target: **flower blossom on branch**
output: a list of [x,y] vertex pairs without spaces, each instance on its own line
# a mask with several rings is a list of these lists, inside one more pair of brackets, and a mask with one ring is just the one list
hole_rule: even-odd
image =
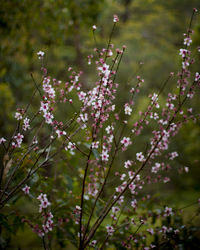
[[122,145],[126,148],[130,145],[132,144],[130,137],[122,137],[124,138],[120,141]]
[[23,122],[23,130],[25,131],[30,129],[30,124],[29,123],[30,121],[31,120],[26,117]]
[[144,162],[145,160],[145,158],[142,152],[138,152],[140,153],[136,153],[136,159],[141,162]]
[[6,139],[3,137],[1,138],[0,139],[0,144],[4,143],[5,141],[6,143]]
[[30,187],[26,185],[25,185],[23,189],[22,187],[22,191],[26,194],[29,194],[30,191]]
[[22,120],[22,114],[18,112],[15,113],[15,118],[18,120]]
[[39,60],[43,59],[43,58],[45,54],[43,51],[39,51],[38,53],[37,51],[38,58]]
[[24,137],[22,134],[18,133],[15,137],[14,135],[15,142],[12,142],[12,146],[15,148],[18,147],[16,148],[20,148]]
[[132,111],[132,109],[128,103],[127,102],[124,106],[124,110],[126,115],[131,115]]
[[113,17],[113,21],[114,23],[119,22],[119,17],[115,14]]

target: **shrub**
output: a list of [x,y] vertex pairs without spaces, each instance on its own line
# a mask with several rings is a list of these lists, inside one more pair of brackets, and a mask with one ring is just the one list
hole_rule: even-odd
[[[192,71],[192,67],[195,62],[190,48],[193,32],[191,28],[192,22],[196,9],[194,9],[188,30],[184,37],[184,47],[180,49],[181,67],[177,75],[171,72],[158,93],[150,93],[148,97],[148,104],[145,110],[140,111],[138,116],[136,106],[144,80],[140,75],[135,76],[135,83],[130,90],[126,90],[127,98],[122,105],[117,102],[119,85],[115,80],[127,46],[115,49],[111,43],[113,34],[119,18],[114,14],[112,31],[106,48],[101,49],[95,48],[95,55],[88,56],[88,64],[94,63],[96,67],[96,81],[88,91],[81,82],[82,72],[76,72],[69,66],[68,71],[68,80],[61,81],[51,77],[45,67],[45,54],[42,50],[37,53],[41,62],[42,79],[39,84],[31,74],[35,88],[30,101],[25,108],[18,108],[15,114],[17,125],[10,139],[1,138],[2,150],[2,163],[0,179],[1,188],[0,203],[2,211],[1,220],[5,241],[2,240],[2,247],[9,246],[9,240],[5,234],[10,230],[14,233],[21,227],[28,225],[42,240],[45,249],[69,246],[74,246],[80,249],[90,248],[103,249],[108,245],[113,245],[118,249],[146,249],[155,248],[164,249],[183,244],[183,235],[187,234],[196,239],[190,228],[186,229],[182,224],[179,210],[164,205],[159,208],[159,199],[152,194],[152,185],[158,183],[168,183],[170,179],[170,170],[173,160],[179,156],[177,152],[169,148],[170,139],[175,136],[186,122],[198,120],[199,114],[193,114],[190,102],[200,85],[200,74]],[[31,203],[22,208],[20,204],[23,199]],[[166,98],[163,94],[165,88],[170,89]],[[39,105],[30,105],[40,97]],[[170,82],[177,82],[176,87],[169,87]],[[181,171],[188,172],[188,167],[183,166]],[[92,26],[95,39],[96,26]],[[144,132],[145,140],[141,139]]]

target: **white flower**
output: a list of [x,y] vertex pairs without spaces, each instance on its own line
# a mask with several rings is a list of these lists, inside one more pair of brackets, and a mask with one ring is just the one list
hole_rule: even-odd
[[200,80],[200,75],[197,71],[195,75],[195,80],[196,82]]
[[190,37],[186,37],[184,40],[184,45],[190,46],[191,42],[192,44],[192,39]]
[[22,118],[22,117],[21,113],[17,112],[15,113],[15,117],[17,120],[21,120]]
[[68,150],[70,150],[70,154],[73,155],[75,154],[74,150],[76,149],[76,144],[71,142],[69,142],[67,147],[65,147],[66,152]]
[[110,74],[109,65],[108,65],[104,63],[102,66],[103,67],[98,67],[98,70],[102,72],[104,74],[105,78],[104,80],[108,78],[109,74]]
[[124,181],[123,180],[125,179],[126,175],[127,174],[122,174],[120,178],[120,180]]
[[108,161],[109,157],[108,150],[104,149],[103,150],[101,155],[102,161]]
[[178,157],[178,153],[176,152],[171,152],[170,155],[169,159],[172,160],[174,160],[174,158]]
[[143,156],[142,152],[138,152],[140,153],[136,153],[136,159],[141,162],[145,161],[144,154]]
[[82,91],[79,93],[78,92],[78,96],[80,101],[84,101],[86,96],[86,93]]
[[56,132],[58,136],[59,139],[62,135],[66,135],[66,132],[65,131],[57,130],[56,131]]
[[110,134],[114,129],[114,127],[112,126],[107,126],[105,130],[106,130],[107,134]]
[[43,117],[45,118],[45,122],[48,124],[52,124],[53,120],[52,119],[54,118],[53,114],[49,113],[51,112],[47,112],[45,113],[44,113]]
[[138,207],[137,206],[137,200],[135,198],[132,202],[131,200],[131,206],[134,208]]
[[25,131],[29,129],[30,129],[30,123],[29,125],[30,119],[26,118],[24,119],[23,130]]
[[108,225],[109,226],[106,226],[107,231],[108,235],[112,236],[114,232],[114,228],[113,227]]
[[164,213],[164,217],[171,216],[169,215],[173,215],[172,208],[166,207],[165,208]]
[[182,68],[185,69],[187,68],[185,67],[188,67],[190,65],[188,61],[184,61],[183,63],[182,61]]
[[14,135],[14,140],[15,138],[16,142],[12,142],[12,145],[15,149],[16,147],[20,148],[24,137],[22,134],[18,133],[15,137]]
[[115,23],[119,21],[119,19],[117,15],[114,15],[113,18],[113,22]]
[[159,163],[155,163],[155,166],[152,167],[152,173],[157,173],[159,171],[161,164]]
[[151,228],[146,230],[148,231],[146,232],[149,232],[152,236],[154,234],[154,230]]
[[1,139],[0,137],[0,144],[4,143],[6,140],[3,136]]
[[37,51],[38,58],[41,59],[44,57],[45,53],[43,51],[39,51],[38,53]]
[[49,104],[47,103],[41,102],[40,111],[43,111],[45,114],[47,112],[49,108]]
[[29,194],[30,187],[26,185],[25,185],[23,189],[22,187],[22,191],[26,194]]
[[132,111],[132,108],[128,105],[130,104],[126,103],[124,109],[126,115],[131,115]]
[[133,163],[129,160],[128,160],[124,162],[124,166],[125,168],[129,168],[132,164]]
[[187,54],[191,53],[187,50],[185,49],[180,49],[179,55],[181,55],[183,59],[184,58],[185,58]]
[[126,148],[127,147],[131,144],[131,141],[129,137],[122,137],[124,138],[120,141],[122,145],[123,144]]
[[47,196],[47,195],[42,193],[36,198],[40,201],[39,212],[41,213],[43,209],[44,209],[51,205],[52,204],[48,201]]
[[184,169],[187,174],[189,172],[189,168],[185,166]]
[[92,148],[94,149],[98,149],[99,145],[99,141],[95,141],[97,142],[92,142]]

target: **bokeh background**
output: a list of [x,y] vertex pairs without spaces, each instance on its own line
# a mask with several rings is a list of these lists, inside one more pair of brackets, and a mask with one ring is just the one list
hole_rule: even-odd
[[[96,36],[97,44],[99,48],[105,47],[112,27],[112,20],[113,14],[118,14],[120,21],[114,33],[113,42],[117,48],[125,44],[127,49],[122,61],[117,79],[120,84],[119,105],[121,100],[126,99],[127,94],[126,89],[130,87],[137,73],[141,75],[145,80],[140,97],[137,100],[136,113],[140,110],[144,110],[148,102],[148,93],[158,92],[165,80],[171,72],[177,73],[180,68],[180,62],[179,49],[183,47],[183,34],[187,29],[193,8],[200,8],[200,0],[121,0],[45,0],[36,1],[28,0],[0,0],[0,135],[10,136],[15,126],[14,114],[16,106],[21,107],[28,101],[34,88],[30,73],[34,75],[37,80],[41,78],[40,69],[40,63],[37,58],[37,53],[40,49],[46,53],[45,60],[49,73],[59,79],[65,81],[68,66],[72,66],[74,69],[84,71],[82,81],[86,89],[94,82],[94,66],[87,65],[87,56],[91,54],[95,46],[92,31],[92,25],[97,25]],[[179,157],[173,165],[173,169],[181,169],[185,166],[189,167],[189,172],[177,176],[177,171],[172,171],[170,184],[162,186],[157,185],[151,188],[151,192],[159,196],[170,206],[183,207],[193,203],[200,197],[200,124],[198,119],[196,123],[190,122],[183,127],[177,137],[172,139],[172,148],[179,153]],[[27,229],[23,232],[20,228],[11,240],[11,245],[24,249],[29,249],[30,244],[37,246],[37,237],[33,236],[31,230]],[[193,28],[195,32],[193,39],[192,49],[196,49],[200,44],[200,16],[194,19]],[[186,222],[192,218],[196,208],[192,206],[184,210],[184,217]],[[199,92],[191,104],[195,113],[199,113]],[[163,96],[176,87],[176,82],[172,80],[162,94]],[[143,149],[148,137],[146,132],[138,142],[139,148]],[[198,226],[200,221],[198,216],[191,222]],[[195,55],[196,60],[200,60],[200,53]],[[131,156],[135,148],[132,152],[127,152],[126,157]],[[199,72],[199,62],[194,70]],[[19,206],[25,206],[22,201]]]

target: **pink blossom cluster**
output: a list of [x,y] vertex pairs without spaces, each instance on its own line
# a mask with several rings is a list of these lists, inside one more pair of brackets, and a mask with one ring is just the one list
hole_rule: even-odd
[[47,212],[44,217],[45,217],[44,224],[42,226],[43,230],[46,234],[50,231],[52,231],[53,227],[53,219],[52,221],[53,216],[51,212]]
[[23,122],[23,130],[25,131],[30,129],[30,125],[29,122],[30,124],[30,119],[29,119],[26,117]]
[[15,136],[14,135],[14,140],[16,140],[12,142],[12,147],[15,148],[20,148],[24,137],[25,136],[19,133]]
[[41,193],[37,198],[40,202],[39,211],[40,213],[49,206],[52,204],[49,202],[46,194]]

